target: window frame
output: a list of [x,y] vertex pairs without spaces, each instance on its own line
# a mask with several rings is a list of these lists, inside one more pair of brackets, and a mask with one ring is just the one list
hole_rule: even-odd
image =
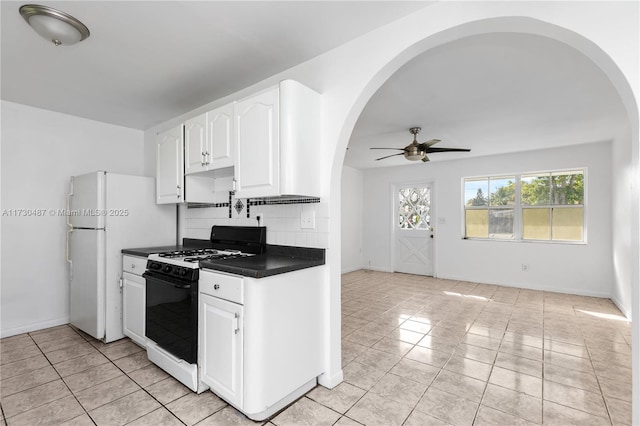
[[[463,240],[478,241],[495,241],[525,243],[541,243],[583,245],[587,245],[587,202],[588,175],[586,167],[575,167],[577,168],[556,169],[510,173],[501,173],[462,177],[461,181],[462,207],[462,225],[461,232]],[[555,205],[551,204],[539,205],[523,205],[521,198],[521,180],[523,176],[552,174],[567,174],[581,171],[583,178],[583,185],[582,204],[572,205]],[[489,233],[487,237],[468,237],[466,230],[466,210],[486,210],[488,216],[490,210],[510,209],[514,210],[513,231],[513,238],[491,237]],[[465,193],[466,182],[476,180],[487,180],[488,186],[487,198],[491,196],[490,181],[498,179],[511,178],[515,179],[515,187],[514,202],[512,206],[490,206],[489,202],[483,206],[466,206]],[[553,240],[553,210],[557,208],[563,209],[570,208],[582,208],[582,240]],[[549,209],[549,239],[523,239],[523,209]]]

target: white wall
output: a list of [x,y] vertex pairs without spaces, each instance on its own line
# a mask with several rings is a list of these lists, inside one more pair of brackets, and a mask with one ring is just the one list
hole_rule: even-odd
[[342,168],[341,191],[341,267],[342,273],[358,270],[367,265],[363,265],[362,249],[363,235],[363,171],[346,166]]
[[[391,185],[419,181],[434,181],[435,197],[432,201],[437,217],[432,217],[432,224],[436,228],[434,241],[435,257],[434,271],[438,277],[461,280],[604,297],[610,297],[612,280],[611,235],[612,228],[611,203],[611,143],[598,143],[555,149],[451,161],[436,162],[379,169],[369,169],[364,171],[364,262],[371,260],[372,268],[390,271],[394,268],[390,251],[377,249],[392,246],[392,226]],[[504,241],[463,240],[462,178],[467,177],[493,175],[507,175],[513,173],[578,168],[587,167],[587,188],[586,227],[589,242],[585,245]],[[529,264],[529,272],[522,272],[522,263]]]
[[[1,192],[3,214],[1,224],[2,239],[0,317],[0,336],[6,336],[66,323],[69,319],[69,289],[67,264],[65,259],[66,217],[48,214],[49,209],[64,209],[71,176],[99,170],[136,175],[143,174],[143,132],[9,102],[2,101]],[[11,216],[10,209],[45,209],[47,213],[39,217]]]
[[625,129],[614,143],[612,149],[612,171],[613,175],[612,182],[612,248],[613,274],[611,298],[628,319],[632,319],[632,281],[634,262],[630,255],[634,242],[633,234],[628,224],[632,223],[633,205],[633,190],[637,178],[634,174],[629,161],[631,154],[631,142],[630,129]]

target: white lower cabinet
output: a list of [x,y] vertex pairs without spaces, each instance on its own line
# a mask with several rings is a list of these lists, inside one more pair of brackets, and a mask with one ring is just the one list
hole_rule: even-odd
[[316,385],[318,376],[323,373],[323,294],[322,279],[324,273],[319,267],[315,267],[257,279],[201,269],[199,280],[199,346],[198,363],[200,381],[209,386],[212,391],[251,419],[261,421],[271,416],[306,393]]
[[243,333],[242,328],[243,306],[235,303],[201,293],[199,297],[200,347],[199,363],[201,368],[200,375],[201,381],[207,385],[217,394],[235,406],[242,407],[243,403]]
[[123,256],[122,294],[123,300],[123,333],[141,346],[146,347],[147,341],[145,335],[146,285],[146,281],[141,275],[144,271],[146,263],[146,258],[130,256]]

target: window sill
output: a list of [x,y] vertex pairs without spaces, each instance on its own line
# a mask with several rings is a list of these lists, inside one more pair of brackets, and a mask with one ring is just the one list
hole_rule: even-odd
[[571,241],[549,240],[521,240],[511,239],[489,238],[475,238],[461,237],[462,240],[470,241],[491,242],[523,243],[528,244],[530,243],[539,244],[570,245],[587,245],[587,241]]

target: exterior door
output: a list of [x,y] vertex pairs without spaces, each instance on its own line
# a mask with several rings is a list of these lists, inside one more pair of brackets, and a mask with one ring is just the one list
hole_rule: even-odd
[[396,187],[394,191],[395,204],[394,208],[395,214],[394,234],[395,244],[395,260],[394,271],[413,274],[433,276],[433,231],[431,219],[431,211],[432,207],[431,200],[432,189],[431,184],[418,184],[416,185],[404,185]]

